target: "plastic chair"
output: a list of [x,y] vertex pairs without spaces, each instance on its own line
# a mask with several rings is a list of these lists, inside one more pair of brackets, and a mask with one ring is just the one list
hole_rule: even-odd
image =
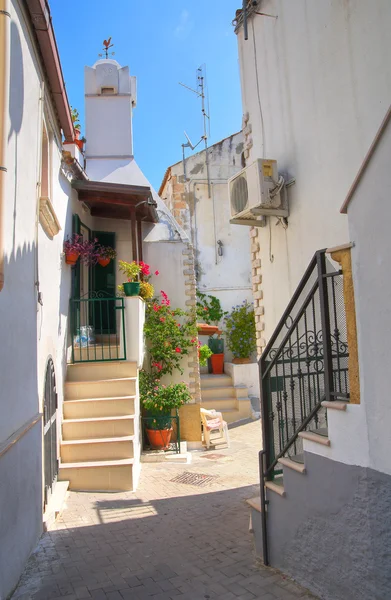
[[228,424],[223,420],[222,413],[214,410],[208,410],[201,408],[200,410],[202,425],[203,425],[204,437],[207,449],[209,449],[210,445],[210,436],[213,431],[219,431],[221,436],[225,439],[228,449],[230,445],[228,430]]

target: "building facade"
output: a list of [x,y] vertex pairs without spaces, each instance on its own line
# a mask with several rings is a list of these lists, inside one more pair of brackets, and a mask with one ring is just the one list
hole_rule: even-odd
[[287,220],[269,215],[250,230],[253,268],[259,268],[261,277],[256,302],[263,413],[262,496],[250,502],[255,545],[267,564],[279,568],[325,599],[388,598],[391,586],[387,564],[390,526],[387,510],[390,494],[389,428],[390,412],[382,400],[386,384],[386,354],[389,301],[380,271],[391,248],[381,215],[388,214],[386,195],[386,166],[390,151],[389,136],[391,73],[386,57],[391,52],[387,32],[391,19],[390,3],[380,1],[372,5],[360,0],[348,3],[265,0],[247,4],[247,30],[242,9],[236,13],[244,118],[244,155],[247,165],[258,159],[276,159],[290,209]]

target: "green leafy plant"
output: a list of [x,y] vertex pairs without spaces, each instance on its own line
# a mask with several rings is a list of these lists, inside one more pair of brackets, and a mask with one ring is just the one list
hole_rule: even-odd
[[191,395],[189,390],[187,384],[183,382],[174,384],[166,385],[161,384],[159,378],[152,373],[141,370],[139,374],[139,380],[141,404],[146,414],[152,417],[148,419],[147,426],[150,429],[169,429],[172,425],[170,416],[173,409],[177,409],[191,400]]
[[140,273],[142,268],[139,264],[134,261],[131,264],[125,261],[119,260],[118,263],[119,270],[126,276],[128,282],[134,282],[139,280]]
[[212,295],[203,294],[203,293],[197,290],[197,302],[196,307],[197,317],[200,321],[210,325],[211,324],[218,324],[221,319],[228,313],[222,309],[220,301],[218,298]]
[[77,109],[71,107],[71,117],[74,129],[76,129],[80,130],[79,113]]
[[254,309],[252,304],[245,301],[240,305],[233,307],[232,311],[225,320],[225,329],[227,345],[233,354],[235,358],[248,358],[256,348],[256,333]]
[[207,361],[213,353],[211,349],[208,347],[209,346],[205,344],[199,347],[199,362],[200,366],[205,366],[207,365]]
[[181,362],[182,356],[188,354],[191,347],[197,346],[198,342],[197,335],[197,330],[194,317],[191,313],[178,308],[172,309],[167,294],[161,290],[161,298],[147,304],[144,331],[149,351],[151,372],[157,375],[172,374],[175,369],[183,373]]
[[146,301],[151,300],[154,296],[154,286],[150,283],[146,281],[141,281],[140,284],[140,290],[139,294],[141,298],[142,298]]

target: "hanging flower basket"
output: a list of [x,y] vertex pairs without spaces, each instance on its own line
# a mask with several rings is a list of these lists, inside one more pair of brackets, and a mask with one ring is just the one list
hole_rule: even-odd
[[110,263],[110,258],[98,258],[98,262],[100,266],[105,267]]
[[74,266],[76,264],[79,257],[80,253],[75,251],[71,252],[65,253],[65,260],[66,264]]

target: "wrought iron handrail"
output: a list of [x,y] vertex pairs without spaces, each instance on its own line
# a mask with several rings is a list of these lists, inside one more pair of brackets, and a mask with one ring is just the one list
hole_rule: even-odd
[[[278,460],[294,446],[294,450],[297,455],[298,434],[312,423],[318,428],[323,400],[348,399],[348,376],[347,369],[348,347],[341,334],[345,329],[343,301],[341,280],[342,275],[341,271],[337,271],[329,264],[331,271],[327,273],[326,250],[320,250],[315,253],[299,284],[259,360],[259,365],[261,384],[261,403],[266,464],[264,471],[268,477],[273,477]],[[341,297],[337,299],[336,288]]]
[[86,294],[82,297],[70,299],[70,330],[72,341],[72,363],[126,360],[125,311],[124,298],[95,292]]

